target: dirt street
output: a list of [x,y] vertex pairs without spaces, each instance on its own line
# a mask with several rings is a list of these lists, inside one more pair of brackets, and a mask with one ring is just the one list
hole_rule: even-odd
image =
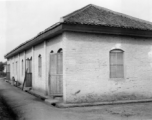
[[[7,83],[2,79],[0,79],[0,98],[4,98],[3,99],[16,115],[16,117],[20,120],[152,120],[152,102],[143,103],[125,104],[95,106],[85,107],[62,108],[58,108],[47,104],[43,101],[34,96],[31,95],[25,92],[20,89],[10,85],[11,84]],[[7,118],[5,120],[11,120],[9,119],[9,115],[7,111],[9,109],[5,109],[6,111],[7,112],[2,111],[5,110],[0,108],[0,112],[0,116],[1,115]],[[5,106],[6,105],[0,104],[0,107],[2,106],[5,107]],[[4,118],[0,118],[0,120],[3,120],[3,119]]]
[[4,100],[0,97],[0,120],[15,120],[16,118],[16,117],[12,112],[8,106],[6,105]]
[[77,114],[78,112],[79,117],[80,117],[84,120],[152,120],[152,102],[148,102],[150,103],[140,103],[117,105],[106,105],[102,106],[86,107],[81,107],[69,108],[63,109],[63,111],[74,114],[74,113]]

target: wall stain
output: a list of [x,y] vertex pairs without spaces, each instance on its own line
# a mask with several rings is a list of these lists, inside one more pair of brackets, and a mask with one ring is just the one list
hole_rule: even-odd
[[80,90],[76,91],[73,95],[76,95],[80,93],[82,91]]
[[[135,100],[148,99],[152,99],[152,95],[151,97],[137,93],[128,93],[123,92],[119,93],[115,93],[111,94],[107,95],[109,94],[99,95],[91,93],[86,95],[87,96],[82,96],[74,98],[73,100],[67,101],[67,103],[87,103],[102,102],[108,102],[126,100]],[[80,90],[76,92],[75,94],[76,96],[79,92],[80,94]]]

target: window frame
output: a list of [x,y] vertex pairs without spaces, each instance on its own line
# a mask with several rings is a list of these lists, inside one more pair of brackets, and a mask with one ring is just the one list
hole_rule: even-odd
[[16,61],[16,67],[15,65],[16,69],[17,70],[15,70],[17,75],[18,71],[18,61]]
[[[112,49],[111,51],[110,49],[109,56],[109,78],[112,79],[120,80],[125,79],[125,67],[124,63],[126,62],[124,62],[125,58],[124,60],[125,54],[124,55],[125,52],[121,49]],[[122,57],[121,55],[122,58],[122,62],[121,60],[122,64],[123,73],[122,77],[112,77],[111,72],[111,53],[114,53],[115,51],[116,53],[120,52],[121,54],[122,52]],[[121,65],[120,63],[119,65]],[[116,51],[117,51],[119,51],[117,52]],[[118,64],[117,63],[117,65],[118,65]],[[116,72],[117,72],[117,71],[116,70]],[[117,75],[116,74],[116,76],[117,76]]]
[[23,58],[21,62],[22,62],[22,77],[24,74],[24,63]]
[[41,77],[42,77],[42,56],[40,54],[38,57],[38,76]]

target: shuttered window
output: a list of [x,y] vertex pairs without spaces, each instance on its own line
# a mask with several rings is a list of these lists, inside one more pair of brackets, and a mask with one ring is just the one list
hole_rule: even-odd
[[29,74],[30,72],[30,61],[29,57],[26,61],[26,69]]
[[29,73],[32,73],[32,59],[33,58],[29,59]]
[[24,73],[24,64],[22,59],[22,76]]
[[57,71],[56,69],[57,61],[57,54],[51,54],[50,59],[51,63],[50,67],[51,73],[51,75],[56,75]]
[[18,71],[18,62],[16,62],[16,75]]
[[38,57],[38,74],[40,78],[42,75],[42,58],[40,54]]
[[13,72],[12,72],[14,75],[14,62],[13,65]]
[[7,64],[7,70],[6,68],[7,72],[10,72],[10,64]]
[[110,78],[124,78],[124,71],[123,56],[124,52],[121,50],[115,49],[117,50],[114,50],[110,51]]
[[63,56],[62,52],[61,52],[57,54],[57,74],[62,74],[63,72],[63,59],[62,61],[63,57],[62,54]]

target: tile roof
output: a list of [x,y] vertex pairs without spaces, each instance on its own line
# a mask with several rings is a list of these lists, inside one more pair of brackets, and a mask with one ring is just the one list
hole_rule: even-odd
[[97,25],[113,27],[129,28],[133,29],[148,30],[152,30],[152,23],[147,21],[143,20],[133,17],[120,13],[116,12],[113,11],[105,8],[90,4],[83,8],[76,11],[68,15],[63,17],[62,20],[63,18],[64,23],[75,24],[95,25]]
[[[49,27],[31,39],[21,44],[5,55],[6,58],[24,50],[35,43],[36,46],[36,41],[40,41],[41,40],[37,38],[44,38],[45,34],[46,33],[65,23],[66,24],[75,24],[90,25],[99,26],[114,27],[131,29],[135,29],[149,31],[151,32],[152,30],[152,23],[147,21],[143,20],[133,17],[120,13],[101,7],[94,5],[90,4],[86,6],[65,16],[61,18],[60,22],[58,22],[55,24]],[[28,44],[28,47],[27,46]],[[24,49],[23,48],[24,46]],[[22,50],[19,50],[20,49]]]

